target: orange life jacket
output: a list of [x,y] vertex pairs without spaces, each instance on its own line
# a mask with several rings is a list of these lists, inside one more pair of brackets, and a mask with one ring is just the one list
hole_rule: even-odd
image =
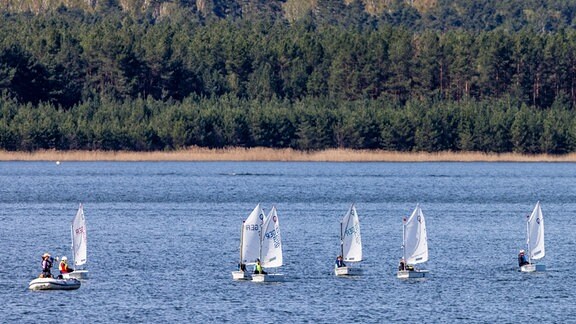
[[59,269],[61,273],[68,273],[69,271],[68,265],[64,262],[60,262]]

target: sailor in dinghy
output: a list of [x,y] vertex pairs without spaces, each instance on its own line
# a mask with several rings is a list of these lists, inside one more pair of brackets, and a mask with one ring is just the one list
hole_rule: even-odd
[[397,277],[402,279],[413,278],[422,278],[427,276],[428,270],[415,269],[415,265],[428,261],[428,248],[426,226],[424,215],[419,205],[418,204],[409,218],[403,218],[403,242],[402,246],[403,252],[403,256],[400,262]]
[[62,277],[66,274],[68,274],[74,271],[74,269],[71,269],[68,264],[68,260],[66,256],[62,256],[59,266],[60,275],[59,278],[64,278]]
[[254,264],[259,257],[260,249],[260,232],[265,215],[259,203],[257,205],[245,221],[242,222],[240,241],[240,256],[238,264],[238,271],[232,271],[232,276],[234,280],[251,280],[252,278],[250,272],[246,270],[246,265]]
[[545,255],[544,230],[544,220],[539,200],[532,213],[527,217],[527,236],[526,240],[527,252],[527,256],[524,250],[521,250],[519,256],[519,267],[521,272],[538,272],[546,270],[545,264],[537,264],[533,261],[543,259]]
[[84,267],[87,262],[87,233],[86,222],[82,204],[80,204],[77,212],[71,224],[72,246],[73,263],[74,267],[73,271],[62,272],[62,276],[65,278],[88,279],[88,270],[84,268]]
[[340,255],[338,255],[335,265],[334,272],[336,276],[357,275],[361,274],[361,269],[357,267],[349,267],[344,261],[348,262],[352,264],[361,262],[363,258],[362,251],[362,246],[359,217],[354,204],[352,204],[350,208],[340,223]]
[[252,275],[252,282],[275,282],[284,281],[284,274],[280,273],[270,273],[263,270],[263,268],[274,269],[282,266],[283,262],[282,245],[279,220],[276,208],[273,206],[269,213],[265,219],[260,232],[260,256],[257,263],[257,269],[261,273],[256,273]]

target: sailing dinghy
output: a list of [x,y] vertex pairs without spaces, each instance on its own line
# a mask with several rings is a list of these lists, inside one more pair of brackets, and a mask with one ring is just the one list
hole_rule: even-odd
[[[344,262],[348,263],[354,263],[362,261],[362,247],[359,218],[355,207],[353,203],[346,214],[343,218],[340,224],[340,240],[341,252],[340,256],[342,256]],[[341,267],[335,264],[335,275],[338,276],[351,275],[360,274],[360,269],[358,268],[350,267],[346,265]]]
[[428,272],[428,270],[417,269],[413,266],[428,261],[428,246],[425,220],[424,215],[419,205],[417,205],[409,218],[403,218],[403,259],[402,259],[397,273],[397,277],[402,279],[411,278],[422,278],[426,276]]
[[251,265],[255,264],[260,255],[260,232],[263,220],[266,217],[259,203],[254,209],[246,220],[242,224],[240,242],[240,256],[238,270],[231,273],[234,280],[252,280],[251,273],[246,270],[246,265]]
[[80,204],[78,211],[71,224],[72,246],[73,259],[74,265],[74,270],[73,272],[62,274],[63,278],[88,279],[88,270],[83,269],[83,265],[87,263],[87,236],[86,223],[82,204]]
[[80,288],[81,282],[74,278],[63,279],[49,278],[39,278],[32,280],[29,284],[29,289],[32,290],[74,290]]
[[539,200],[527,221],[527,241],[526,241],[528,256],[528,264],[520,266],[520,272],[530,272],[545,271],[546,269],[545,264],[537,264],[533,263],[533,260],[541,260],[545,255],[544,232],[544,220]]
[[[281,236],[279,221],[276,208],[274,206],[264,220],[260,234],[260,263],[262,268],[277,268],[283,266],[283,260]],[[264,272],[259,274],[254,273],[252,276],[252,281],[257,282],[275,282],[284,281],[284,275],[277,273],[268,273]]]

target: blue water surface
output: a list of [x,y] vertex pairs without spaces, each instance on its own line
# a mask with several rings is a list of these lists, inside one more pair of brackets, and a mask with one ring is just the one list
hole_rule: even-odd
[[[0,266],[1,299],[5,310],[0,313],[0,323],[52,322],[121,323],[200,322],[334,322],[516,322],[521,319],[537,322],[571,322],[576,316],[573,262],[576,237],[576,164],[564,163],[350,163],[246,162],[62,162],[0,162],[0,250],[4,259]],[[285,265],[279,270],[288,277],[285,283],[265,284],[232,281],[230,272],[236,268],[241,223],[259,202],[267,211],[275,204],[280,219]],[[87,223],[90,279],[77,291],[29,292],[27,283],[40,273],[40,255],[47,251],[55,256],[70,255],[70,224],[79,204],[83,202]],[[409,215],[418,202],[422,207],[428,226],[430,260],[425,265],[431,276],[423,280],[398,280],[394,274],[401,251],[402,217]],[[337,278],[332,275],[332,264],[339,250],[339,221],[354,201],[360,216],[364,248],[363,275],[355,278]],[[516,272],[516,253],[525,246],[526,220],[538,200],[542,203],[546,229],[546,272],[528,274]]]

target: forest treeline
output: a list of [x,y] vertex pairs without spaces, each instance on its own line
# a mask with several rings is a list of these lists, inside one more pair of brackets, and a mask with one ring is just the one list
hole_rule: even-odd
[[40,15],[68,9],[69,10],[108,15],[112,12],[120,12],[136,18],[146,17],[156,19],[170,18],[183,14],[208,21],[221,19],[238,20],[249,20],[260,19],[290,22],[312,18],[316,23],[351,27],[370,26],[389,24],[396,26],[404,26],[416,31],[431,30],[443,31],[458,28],[469,30],[486,31],[501,28],[514,31],[527,27],[546,32],[572,28],[576,25],[576,0],[383,0],[175,0],[65,0],[0,0],[0,10],[12,13],[30,13]]
[[108,15],[93,14],[61,8],[47,15],[5,14],[0,24],[0,149],[16,150],[55,149],[156,150],[173,149],[196,145],[210,147],[243,146],[287,147],[309,150],[337,147],[411,151],[472,150],[492,152],[563,153],[575,151],[576,127],[573,107],[576,101],[576,31],[571,29],[548,32],[527,28],[514,33],[504,29],[485,31],[457,29],[445,31],[417,31],[389,24],[367,25],[361,21],[351,24],[322,24],[312,17],[292,23],[270,20],[216,20],[208,22],[202,17],[184,13],[160,20],[133,17],[113,12]]
[[266,101],[241,99],[231,95],[213,99],[189,97],[181,101],[163,101],[150,98],[127,100],[122,103],[109,99],[89,100],[66,111],[48,103],[22,105],[4,96],[0,111],[0,147],[4,149],[33,151],[40,149],[79,150],[131,150],[144,151],[177,149],[195,146],[215,148],[228,147],[254,147],[291,148],[299,150],[317,150],[331,148],[380,149],[395,151],[466,151],[564,154],[576,150],[576,117],[573,111],[556,105],[544,110],[516,102],[509,98],[491,100],[439,101],[413,100],[401,105],[385,99],[349,101],[313,98],[294,101],[271,99]]

